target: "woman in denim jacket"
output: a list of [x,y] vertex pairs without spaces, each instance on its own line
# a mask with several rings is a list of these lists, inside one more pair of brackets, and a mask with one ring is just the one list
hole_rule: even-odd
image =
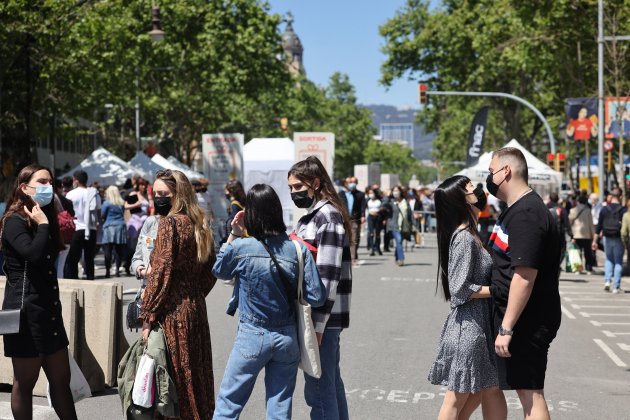
[[[275,257],[285,277],[295,290],[297,286],[299,265],[295,246],[285,233],[286,229],[282,216],[282,207],[276,192],[269,185],[257,184],[247,194],[245,211],[238,212],[231,224],[232,230],[227,241],[221,249],[213,268],[213,274],[220,279],[236,279],[233,296],[228,307],[228,314],[233,315],[238,306],[240,321],[233,348],[228,361],[216,404],[214,419],[233,419],[238,418],[252,392],[258,374],[264,367],[265,373],[267,419],[290,419],[300,353],[297,337],[297,321],[293,299],[289,297],[270,253]],[[303,297],[312,306],[322,306],[326,299],[325,288],[320,278],[313,258],[304,245],[300,244],[304,258]],[[249,237],[242,237],[246,228]]]

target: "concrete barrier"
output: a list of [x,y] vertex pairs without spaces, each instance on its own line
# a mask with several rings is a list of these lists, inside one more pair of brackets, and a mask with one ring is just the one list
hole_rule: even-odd
[[[116,385],[116,374],[118,362],[129,346],[124,336],[122,313],[122,283],[105,281],[68,280],[60,279],[60,298],[64,323],[69,340],[69,348],[87,380],[93,393]],[[0,383],[12,384],[13,380],[10,358],[0,357]],[[46,379],[42,370],[33,395],[46,396]],[[4,277],[0,277],[0,296],[4,295]]]
[[60,291],[69,288],[80,288],[83,292],[83,299],[79,301],[79,318],[78,329],[79,343],[77,352],[75,357],[85,376],[93,392],[116,385],[116,372],[118,363],[128,345],[123,336],[122,325],[122,283],[106,281],[76,280],[59,279]]

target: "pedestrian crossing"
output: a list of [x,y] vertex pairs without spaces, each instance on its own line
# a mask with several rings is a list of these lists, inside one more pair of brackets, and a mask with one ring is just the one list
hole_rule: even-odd
[[621,368],[627,368],[630,364],[630,293],[624,293],[614,294],[604,291],[603,278],[595,276],[587,281],[580,277],[574,278],[566,278],[562,277],[560,284],[560,293],[562,301],[562,312],[566,318],[589,325],[594,329],[593,345],[606,355],[611,363]]

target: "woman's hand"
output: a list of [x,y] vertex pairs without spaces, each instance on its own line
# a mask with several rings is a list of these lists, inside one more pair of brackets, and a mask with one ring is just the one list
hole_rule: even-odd
[[149,263],[149,266],[145,269],[144,270],[144,278],[148,278],[152,271],[152,267]]
[[242,210],[236,214],[231,223],[231,227],[233,232],[237,235],[242,236],[245,229],[244,224],[244,220],[245,212]]
[[143,341],[146,343],[148,339],[149,335],[151,331],[151,324],[147,322],[143,322],[142,335]]
[[39,205],[40,204],[35,204],[30,212],[26,206],[24,206],[24,210],[28,217],[32,220],[39,225],[42,224],[48,224],[49,222],[46,215],[44,213],[41,209]]

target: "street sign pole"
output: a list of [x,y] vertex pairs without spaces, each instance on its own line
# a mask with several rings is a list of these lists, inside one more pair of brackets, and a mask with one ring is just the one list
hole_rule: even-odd
[[[598,144],[599,176],[599,191],[600,201],[604,200],[604,167],[603,163],[604,155],[604,98],[605,94],[604,89],[604,43],[607,41],[630,41],[630,35],[622,35],[604,36],[604,14],[603,0],[598,0],[598,90]],[[620,156],[620,162],[623,162],[623,156]],[[624,150],[620,144],[620,151]],[[623,127],[619,130],[623,133]],[[623,135],[620,140],[623,141]]]

